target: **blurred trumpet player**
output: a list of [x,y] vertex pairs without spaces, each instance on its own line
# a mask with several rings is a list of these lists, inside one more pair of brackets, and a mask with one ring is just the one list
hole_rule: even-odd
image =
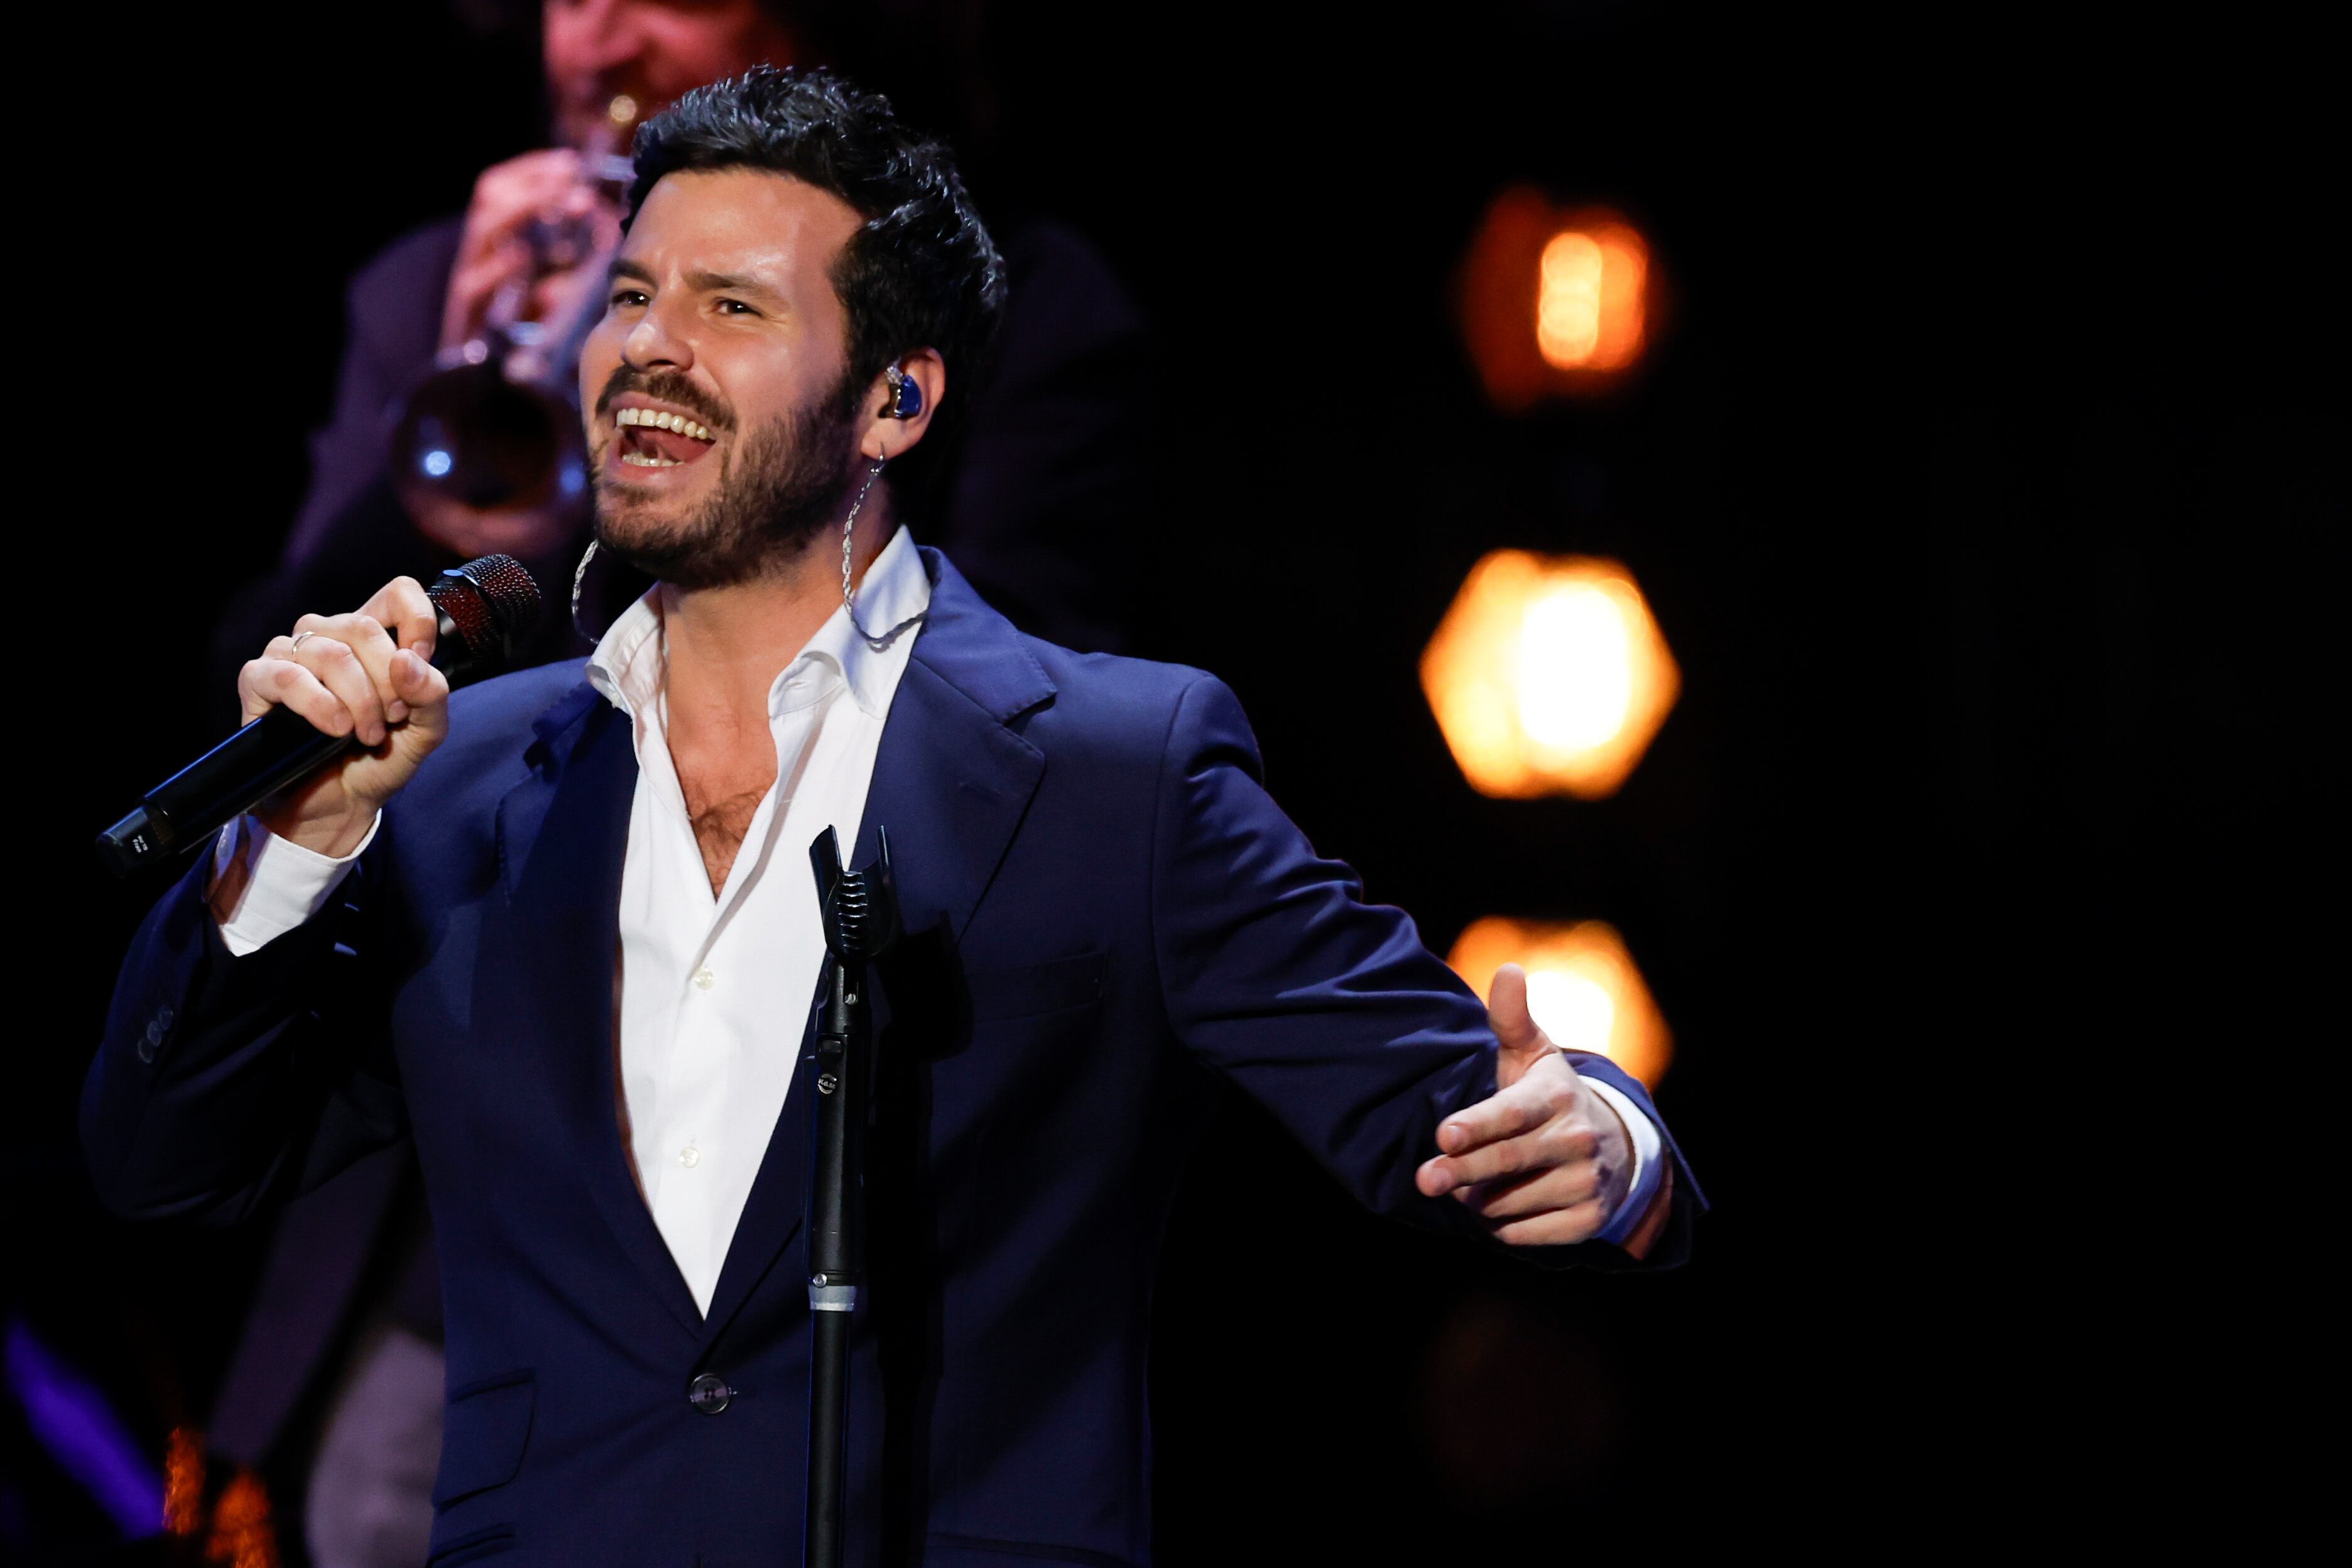
[[[226,672],[316,605],[360,604],[381,584],[496,550],[518,554],[560,601],[585,541],[586,499],[573,485],[577,451],[542,444],[549,430],[577,440],[574,363],[619,227],[620,175],[634,127],[691,88],[751,67],[836,58],[849,47],[793,5],[744,0],[548,0],[541,13],[548,99],[558,145],[506,161],[481,174],[466,213],[402,237],[354,274],[332,416],[311,437],[312,479],[278,567],[236,599],[216,634],[215,664]],[[443,1402],[439,1293],[427,1218],[409,1152],[379,1153],[287,1207],[209,1425],[215,1456],[256,1468],[272,1483],[287,1555],[331,1568],[423,1562]],[[998,221],[1010,283],[1007,310],[969,422],[926,474],[892,472],[912,500],[910,521],[1022,628],[1069,647],[1118,652],[1126,640],[1130,557],[1143,507],[1142,431],[1151,382],[1140,317],[1104,263],[1077,235],[1048,222]],[[583,601],[592,633],[641,589],[599,563]],[[561,609],[544,619],[524,664],[571,657],[584,648]],[[857,59],[859,72],[887,87],[889,59]]]

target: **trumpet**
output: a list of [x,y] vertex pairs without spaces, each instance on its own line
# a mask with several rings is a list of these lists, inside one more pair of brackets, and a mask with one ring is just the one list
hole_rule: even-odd
[[[593,219],[565,217],[535,221],[527,234],[532,258],[529,276],[508,281],[489,301],[479,333],[442,353],[410,394],[393,434],[390,459],[395,491],[418,530],[467,558],[495,552],[530,559],[547,555],[574,535],[584,518],[588,499],[585,447],[575,385],[579,347],[602,302],[594,289],[560,321],[532,321],[524,316],[535,285],[551,275],[603,261]],[[586,177],[616,196],[635,175],[628,158],[605,153],[587,159]]]

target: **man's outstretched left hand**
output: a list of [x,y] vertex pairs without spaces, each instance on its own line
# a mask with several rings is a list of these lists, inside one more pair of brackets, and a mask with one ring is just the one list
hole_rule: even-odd
[[1528,1009],[1526,976],[1520,966],[1506,964],[1497,972],[1488,995],[1489,1020],[1498,1041],[1497,1094],[1444,1121],[1436,1134],[1441,1154],[1419,1167],[1418,1190],[1433,1198],[1450,1193],[1477,1214],[1497,1238],[1511,1245],[1554,1246],[1587,1241],[1605,1225],[1627,1194],[1634,1168],[1631,1139],[1613,1108],[1586,1086],[1563,1055],[1535,1024]]

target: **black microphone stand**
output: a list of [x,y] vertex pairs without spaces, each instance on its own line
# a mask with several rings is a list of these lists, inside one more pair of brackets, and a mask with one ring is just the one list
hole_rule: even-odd
[[816,1038],[814,1156],[808,1199],[809,1294],[813,1330],[804,1562],[806,1568],[843,1568],[845,1538],[846,1415],[851,1327],[865,1262],[862,1229],[863,1143],[871,1066],[869,963],[887,950],[899,935],[899,915],[886,831],[877,830],[878,859],[865,871],[844,872],[835,831],[830,826],[810,846],[827,951],[821,974],[821,1011]]

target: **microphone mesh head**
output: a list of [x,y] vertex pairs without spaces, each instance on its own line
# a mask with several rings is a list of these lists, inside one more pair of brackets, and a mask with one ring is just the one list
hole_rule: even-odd
[[470,561],[457,569],[479,590],[495,625],[510,646],[534,629],[542,609],[541,591],[527,569],[513,556],[498,552]]
[[448,618],[463,646],[462,665],[482,674],[504,664],[538,620],[541,605],[539,589],[527,570],[510,555],[493,553],[444,573],[428,591],[428,597]]

